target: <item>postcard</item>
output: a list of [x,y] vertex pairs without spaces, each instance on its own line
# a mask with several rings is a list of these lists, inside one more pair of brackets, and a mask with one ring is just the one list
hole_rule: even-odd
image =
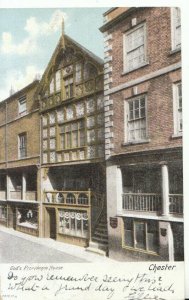
[[187,242],[185,237],[188,224],[186,218],[187,146],[185,136],[187,129],[186,79],[187,73],[185,30],[185,3],[181,1],[150,2],[124,3],[118,1],[113,7],[109,2],[101,4],[94,2],[92,6],[81,2],[78,6],[48,2],[47,8],[40,4],[24,4],[8,5],[0,3],[0,172],[0,299],[70,299],[167,300],[184,300],[188,295],[187,284]]

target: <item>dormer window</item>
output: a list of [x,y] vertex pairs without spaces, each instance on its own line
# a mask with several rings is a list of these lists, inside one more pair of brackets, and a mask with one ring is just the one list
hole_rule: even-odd
[[19,98],[18,101],[18,109],[19,115],[23,115],[26,114],[27,109],[26,106],[26,96],[23,96]]

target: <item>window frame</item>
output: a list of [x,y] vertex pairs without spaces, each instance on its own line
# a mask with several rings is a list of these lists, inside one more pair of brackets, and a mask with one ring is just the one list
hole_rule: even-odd
[[65,100],[70,99],[74,97],[74,79],[73,75],[69,75],[71,76],[67,76],[64,80],[64,86],[65,96]]
[[[80,119],[80,120],[72,122],[65,123],[60,125],[59,128],[59,150],[65,150],[82,148],[86,146],[85,124],[85,123],[84,119]],[[79,123],[80,123],[83,122],[83,126],[81,128]],[[75,130],[73,127],[75,124],[77,127]],[[70,128],[68,131],[66,128],[68,125]],[[76,139],[73,137],[76,136]],[[80,142],[83,141],[83,143]],[[62,130],[63,127],[63,132]],[[76,144],[75,142],[76,140]]]
[[[133,98],[127,99],[125,101],[125,113],[124,111],[125,119],[125,128],[124,132],[125,134],[125,138],[124,136],[125,143],[131,144],[140,143],[148,141],[148,134],[147,117],[147,96],[146,94],[142,94]],[[134,139],[130,139],[129,126],[129,122],[134,122],[133,123],[138,120],[142,120],[140,119],[145,119],[145,138]],[[145,103],[144,110],[145,108],[145,113],[144,117],[140,117],[130,120],[129,119],[130,110],[129,109],[129,103],[133,102],[133,103],[137,100],[139,100],[139,106],[140,104],[141,99],[144,99]],[[141,108],[140,105],[139,108]]]
[[[22,116],[26,114],[27,110],[27,104],[26,97],[27,99],[26,95],[19,97],[18,100],[18,112],[19,116]],[[24,110],[22,107],[24,104]]]
[[[177,51],[181,50],[181,39],[182,35],[180,30],[180,43],[177,47],[176,42],[176,22],[175,18],[176,20],[175,13],[176,9],[180,9],[180,14],[181,12],[181,11],[180,7],[172,7],[171,10],[171,47],[172,51]],[[180,23],[180,28],[182,28],[181,24],[181,20]]]
[[[141,67],[147,64],[148,63],[147,60],[147,27],[145,22],[144,22],[135,26],[129,30],[123,33],[123,73],[128,73]],[[144,61],[135,67],[133,67],[129,69],[127,65],[128,63],[128,59],[127,46],[126,40],[127,36],[131,34],[140,28],[143,27],[144,35]],[[128,51],[129,52],[131,52],[138,48],[137,46],[135,49]]]
[[[174,130],[174,136],[182,136],[183,132],[183,127],[182,128],[182,130],[180,130],[180,125],[179,110],[181,110],[181,117],[182,115],[182,106],[181,109],[179,104],[180,102],[179,90],[179,86],[181,86],[181,103],[182,101],[182,82],[180,81],[178,82],[173,84],[173,112]],[[183,122],[182,123],[181,121],[182,125],[183,126]],[[181,119],[182,121],[182,118]]]
[[[27,157],[27,133],[25,132],[18,134],[18,157],[19,159],[23,159]],[[25,141],[24,142],[25,147],[22,147],[21,144],[21,138],[23,138],[23,136]],[[24,151],[24,155],[22,154],[22,150],[24,150],[23,153]]]
[[[125,220],[123,218],[123,226],[122,243],[122,247],[128,249],[141,252],[145,252],[150,253],[156,255],[158,255],[159,238],[159,234],[158,225],[156,220],[151,220],[130,218],[126,217]],[[137,247],[136,232],[136,225],[142,223],[144,226],[144,248]],[[151,230],[149,222],[154,222],[156,229],[157,230],[153,232],[155,235],[156,240],[157,238],[157,245],[155,245],[157,249],[158,250],[153,250],[149,249],[149,235],[151,232]],[[132,241],[133,245],[131,246],[126,244],[125,237],[126,231],[131,231]],[[126,220],[129,219],[132,224],[132,228],[131,230],[127,230],[126,227]]]
[[55,74],[55,91],[56,93],[61,91],[61,79],[62,75],[61,74],[61,69],[60,69],[56,71]]

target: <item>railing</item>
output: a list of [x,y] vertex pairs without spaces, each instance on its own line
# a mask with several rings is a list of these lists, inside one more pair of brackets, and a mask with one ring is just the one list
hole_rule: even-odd
[[35,191],[26,191],[25,196],[25,200],[37,201],[37,192]]
[[183,214],[183,195],[181,194],[169,194],[169,210],[170,214]]
[[[26,191],[24,200],[29,201],[37,201],[37,192],[35,191]],[[10,199],[19,200],[23,200],[22,193],[22,191],[10,191]]]
[[78,206],[90,206],[91,204],[91,193],[90,189],[87,191],[45,191],[44,194],[44,201],[47,203],[56,203],[69,205]]
[[22,199],[22,195],[21,191],[10,191],[10,198],[12,199],[21,200]]
[[6,200],[6,191],[0,191],[0,200]]
[[122,208],[123,210],[134,211],[141,211],[152,212],[156,212],[160,211],[161,207],[161,195],[157,194],[147,193],[125,193],[123,194],[122,195]]

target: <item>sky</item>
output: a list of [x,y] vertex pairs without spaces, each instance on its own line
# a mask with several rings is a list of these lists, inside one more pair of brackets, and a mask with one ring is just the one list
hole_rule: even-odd
[[19,8],[0,9],[0,96],[0,102],[9,96],[11,87],[16,92],[33,81],[36,75],[42,75],[58,42],[61,32],[61,28],[62,18],[64,18],[65,26],[65,33],[103,59],[103,37],[98,28],[103,24],[103,13],[109,8],[97,8],[33,8],[29,9]]

